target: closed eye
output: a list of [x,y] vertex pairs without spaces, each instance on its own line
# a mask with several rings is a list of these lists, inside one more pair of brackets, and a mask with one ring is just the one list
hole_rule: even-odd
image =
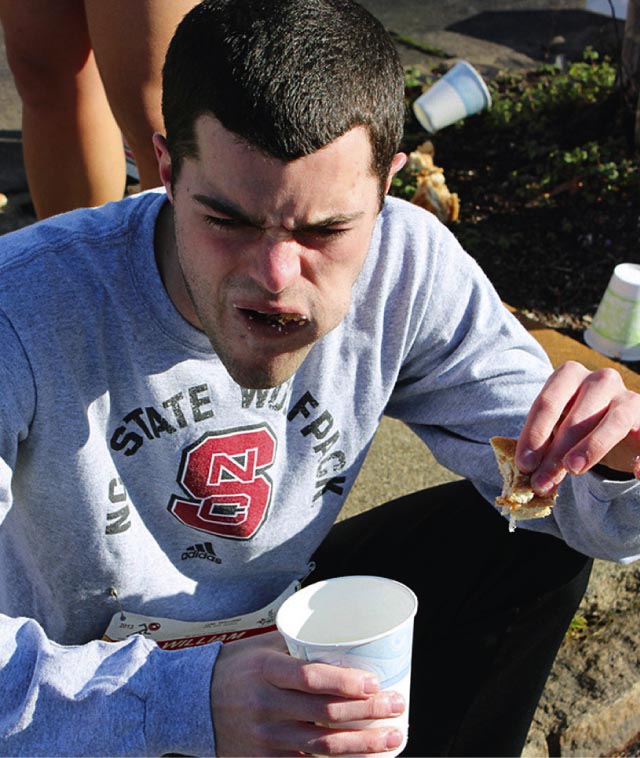
[[[313,240],[336,240],[349,232],[351,228],[339,228],[319,225],[317,226],[304,227],[293,232],[293,236],[302,243],[309,242]],[[261,233],[261,229],[242,219],[218,216],[206,215],[204,218],[207,225],[217,230],[227,232],[248,232]]]
[[248,221],[241,219],[229,217],[210,215],[204,215],[205,224],[212,230],[212,233],[220,237],[228,237],[234,239],[241,239],[245,242],[252,239],[261,234],[261,230]]
[[329,238],[336,238],[342,236],[351,230],[345,228],[317,227],[319,228],[302,229],[298,234]]
[[223,229],[239,228],[247,225],[243,222],[232,218],[226,218],[207,215],[205,218],[205,223],[216,228]]

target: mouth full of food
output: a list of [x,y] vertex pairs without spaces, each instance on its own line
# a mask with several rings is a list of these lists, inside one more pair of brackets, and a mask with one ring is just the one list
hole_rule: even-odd
[[238,309],[247,320],[250,325],[268,328],[280,334],[289,334],[302,328],[308,324],[309,320],[307,317],[297,313],[281,312],[265,312],[243,308]]

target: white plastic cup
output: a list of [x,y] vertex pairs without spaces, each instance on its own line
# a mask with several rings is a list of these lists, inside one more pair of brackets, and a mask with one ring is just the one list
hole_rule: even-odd
[[492,101],[490,92],[482,77],[472,65],[465,61],[459,61],[444,75],[425,92],[415,100],[412,107],[416,117],[424,129],[432,134],[453,123],[491,107]]
[[404,743],[394,752],[382,752],[379,756],[395,756],[401,753],[407,743],[413,625],[418,599],[409,588],[399,582],[375,576],[346,576],[318,582],[296,592],[283,603],[276,616],[276,625],[283,636],[291,655],[300,659],[371,671],[379,678],[381,688],[400,692],[406,700],[406,708],[401,716],[390,719],[334,724],[338,729],[392,726],[401,730],[404,735]]
[[640,361],[640,264],[623,263],[616,266],[610,281],[590,326],[585,332],[585,340],[588,345],[604,355],[624,361]]

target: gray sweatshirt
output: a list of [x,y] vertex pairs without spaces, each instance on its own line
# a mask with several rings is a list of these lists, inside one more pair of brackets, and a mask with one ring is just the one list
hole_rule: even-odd
[[[316,344],[295,377],[273,390],[247,391],[232,381],[204,336],[180,317],[163,287],[154,258],[153,233],[164,193],[151,192],[94,210],[76,211],[2,237],[0,244],[0,613],[0,754],[92,755],[211,754],[215,751],[208,692],[219,643],[167,650],[138,633],[121,642],[101,641],[112,616],[121,611],[186,622],[231,618],[261,609],[304,573],[308,560],[338,516],[384,413],[404,421],[420,436],[442,464],[473,482],[491,503],[502,483],[487,439],[493,435],[518,436],[529,407],[551,369],[541,349],[508,312],[476,264],[432,215],[401,201],[388,199],[380,216],[366,263],[355,285],[352,306],[342,324]],[[589,473],[564,484],[553,515],[530,525],[559,536],[577,549],[597,557],[627,562],[640,556],[640,500],[637,482],[607,482]]]

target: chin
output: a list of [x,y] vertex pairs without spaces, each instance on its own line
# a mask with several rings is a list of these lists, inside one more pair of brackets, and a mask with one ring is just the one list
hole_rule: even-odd
[[296,372],[286,373],[243,372],[241,373],[236,373],[229,372],[232,378],[238,385],[245,389],[259,390],[260,389],[270,389],[279,386],[290,378]]
[[290,379],[300,367],[309,353],[315,341],[287,351],[278,352],[271,346],[266,345],[261,347],[250,346],[234,345],[229,349],[227,345],[216,341],[209,335],[212,346],[231,378],[240,386],[246,389],[268,389],[276,387]]
[[250,366],[232,365],[226,365],[228,373],[237,384],[246,389],[269,389],[280,385],[290,379],[302,364],[304,356],[298,357],[294,360],[288,355],[288,360],[273,362],[269,365]]

